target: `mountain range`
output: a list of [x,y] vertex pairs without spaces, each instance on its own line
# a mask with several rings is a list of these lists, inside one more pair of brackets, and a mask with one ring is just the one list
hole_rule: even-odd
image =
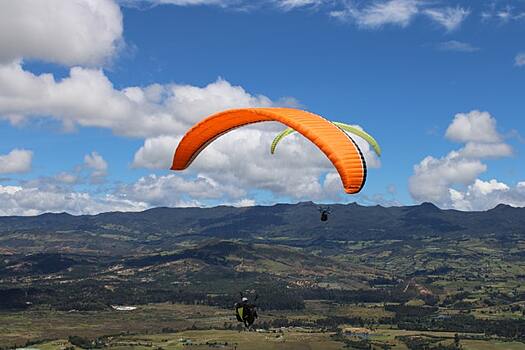
[[228,238],[248,238],[271,239],[276,237],[285,236],[302,240],[323,238],[350,240],[385,239],[398,239],[420,234],[451,235],[475,235],[495,233],[499,235],[522,233],[525,226],[525,208],[516,208],[501,204],[491,210],[480,212],[466,212],[454,210],[442,210],[429,202],[418,205],[397,207],[363,206],[354,203],[345,205],[331,205],[332,215],[327,223],[319,221],[318,206],[310,201],[296,204],[278,204],[271,206],[258,206],[239,208],[224,206],[209,208],[155,208],[140,212],[111,212],[94,215],[75,216],[65,213],[48,213],[31,217],[12,216],[8,217],[0,217],[0,233],[4,235],[9,232],[27,233],[32,232],[64,232],[118,235],[132,239],[148,239],[152,240],[156,237],[201,238],[205,237]]

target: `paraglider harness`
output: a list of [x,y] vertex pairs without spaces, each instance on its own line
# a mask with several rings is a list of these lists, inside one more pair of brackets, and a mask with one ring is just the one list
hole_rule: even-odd
[[[243,322],[246,328],[250,329],[253,324],[258,317],[256,308],[256,304],[249,304],[247,299],[243,295],[241,291],[241,302],[235,303],[235,313],[236,317],[239,322]],[[256,294],[254,302],[258,297]]]
[[327,206],[325,207],[321,206],[319,207],[319,211],[321,214],[321,221],[327,221],[328,219],[328,217],[331,213],[331,208]]

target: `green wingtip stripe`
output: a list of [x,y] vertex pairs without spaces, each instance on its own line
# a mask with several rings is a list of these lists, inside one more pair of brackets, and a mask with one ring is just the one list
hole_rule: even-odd
[[[357,128],[344,123],[338,122],[332,122],[337,126],[344,130],[344,131],[349,132],[362,138],[368,142],[372,147],[377,155],[381,157],[381,149],[377,141],[369,134],[363,130]],[[295,132],[295,130],[291,128],[287,128],[277,135],[272,142],[270,151],[273,155],[277,146],[280,141],[287,136]]]
[[357,128],[343,123],[337,122],[333,122],[334,124],[338,126],[344,130],[354,134],[362,138],[368,142],[372,147],[377,155],[381,157],[381,149],[377,141],[369,134],[363,130]]
[[276,136],[273,141],[271,145],[271,154],[274,154],[278,143],[285,137],[295,132],[295,130],[291,128],[287,128]]

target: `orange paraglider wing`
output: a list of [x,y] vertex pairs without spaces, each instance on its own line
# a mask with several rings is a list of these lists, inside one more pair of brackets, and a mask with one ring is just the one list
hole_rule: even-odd
[[366,166],[363,155],[357,145],[347,134],[334,124],[320,116],[306,111],[288,108],[248,108],[244,109],[236,109],[224,111],[210,116],[195,125],[188,131],[179,144],[175,153],[171,170],[182,170],[188,167],[201,151],[209,144],[222,135],[236,128],[249,124],[267,121],[276,121],[294,129],[312,142],[326,155],[336,168],[341,178],[345,191],[350,194],[359,192],[365,183],[366,177]]

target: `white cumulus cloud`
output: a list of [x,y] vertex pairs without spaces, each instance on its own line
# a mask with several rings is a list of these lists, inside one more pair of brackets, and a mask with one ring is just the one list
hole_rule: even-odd
[[491,116],[489,112],[482,112],[475,110],[468,113],[457,113],[453,121],[446,130],[445,136],[452,141],[461,142],[477,142],[492,143],[501,141],[501,136],[498,132],[496,126],[496,119]]
[[4,186],[0,185],[0,216],[15,215],[36,215],[47,212],[67,212],[73,214],[93,214],[110,211],[140,211],[148,208],[147,204],[143,202],[134,202],[124,198],[111,195],[104,195],[100,197],[95,197],[91,194],[86,192],[78,192],[54,186],[52,187],[38,187],[33,185],[19,186]]
[[[76,67],[71,69],[68,77],[58,81],[50,74],[36,75],[23,69],[19,62],[0,66],[0,116],[14,123],[19,123],[34,117],[51,116],[63,123],[66,130],[73,129],[78,126],[107,128],[119,135],[134,137],[150,137],[168,134],[178,135],[199,119],[214,112],[229,108],[261,106],[269,106],[273,103],[267,97],[248,94],[242,87],[234,86],[222,79],[203,87],[173,84],[160,85],[156,84],[144,87],[129,87],[118,91],[101,70]],[[16,120],[10,119],[14,115]]]
[[525,207],[525,188],[522,181],[514,186],[510,186],[495,179],[488,181],[483,181],[477,178],[474,183],[470,185],[464,190],[460,190],[450,189],[451,195],[451,206],[455,209],[468,211],[475,210],[485,210],[493,208],[501,203],[517,207]]
[[498,158],[511,156],[513,153],[512,147],[507,144],[502,142],[492,143],[468,142],[463,148],[459,150],[459,153],[462,157],[474,159],[479,158]]
[[163,176],[158,176],[152,174],[141,178],[132,184],[120,186],[117,191],[119,197],[128,199],[133,202],[144,202],[151,206],[179,206],[182,204],[188,206],[204,205],[204,201],[211,200],[221,200],[221,202],[231,199],[244,199],[246,192],[243,188],[235,186],[235,184],[225,185],[203,175],[198,175],[193,178],[187,178],[183,177],[178,174],[171,174]]
[[92,182],[98,182],[102,181],[107,174],[108,169],[108,165],[104,158],[96,152],[93,152],[84,156],[84,165],[91,173],[91,178]]
[[32,162],[33,152],[28,150],[22,149],[15,149],[8,153],[4,155],[0,155],[0,174],[15,173],[24,173],[30,171]]
[[174,152],[180,140],[180,138],[169,136],[158,136],[160,137],[149,138],[145,140],[144,144],[135,154],[132,166],[139,168],[139,167],[153,169],[168,169],[171,165]]
[[429,201],[445,207],[448,201],[448,190],[452,184],[460,184],[467,185],[472,182],[482,173],[486,171],[487,166],[479,160],[467,159],[462,157],[456,152],[452,152],[446,156],[441,158],[436,158],[429,156],[424,159],[418,164],[414,166],[414,173],[409,180],[409,190],[412,196],[415,200],[420,202]]
[[36,215],[46,212],[67,212],[73,214],[94,214],[110,211],[139,211],[158,206],[188,207],[213,205],[219,203],[228,203],[239,206],[247,206],[255,204],[254,200],[248,197],[244,188],[221,184],[203,175],[198,175],[193,178],[186,178],[178,174],[173,173],[165,176],[149,175],[145,176],[132,183],[120,185],[99,194],[76,190],[73,178],[60,181],[56,178],[39,178],[29,181],[25,181],[18,185],[0,185],[0,215]]
[[122,38],[122,15],[117,4],[111,0],[13,0],[0,0],[0,63],[6,63],[23,58],[30,59],[35,59],[67,65],[97,65],[105,63],[116,53]]

